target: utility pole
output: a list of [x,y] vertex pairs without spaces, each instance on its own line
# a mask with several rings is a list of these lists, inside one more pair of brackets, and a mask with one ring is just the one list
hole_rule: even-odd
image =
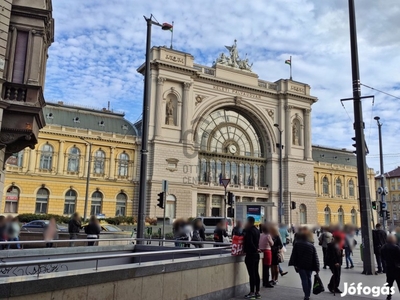
[[282,224],[283,222],[283,216],[282,218],[283,212],[283,179],[282,156],[282,147],[283,149],[282,142],[282,136],[283,130],[280,129],[279,124],[274,124],[274,128],[275,126],[278,130],[280,135],[279,142],[279,206],[278,211],[279,209],[278,215],[279,219],[279,224]]
[[386,230],[387,226],[387,205],[385,197],[387,193],[387,189],[385,189],[385,180],[384,173],[383,156],[382,135],[381,129],[382,125],[382,123],[380,123],[380,117],[376,116],[374,119],[377,121],[379,137],[379,141],[380,163],[380,178],[381,186],[378,190],[378,193],[381,197],[380,210],[381,213],[382,211],[382,220],[383,230]]
[[87,214],[88,202],[89,194],[90,176],[91,169],[92,151],[92,143],[89,142],[82,137],[79,138],[86,142],[89,146],[88,165],[86,180],[85,202],[84,205],[84,214],[83,218],[85,222],[87,219]]
[[358,176],[359,196],[361,215],[362,242],[364,246],[363,259],[363,274],[370,275],[375,274],[375,269],[373,253],[371,219],[371,201],[367,177],[366,154],[366,147],[364,133],[364,125],[362,112],[361,93],[359,70],[357,36],[354,0],[349,0],[349,15],[350,35],[351,53],[352,75],[354,114],[354,124],[356,143],[357,166]]

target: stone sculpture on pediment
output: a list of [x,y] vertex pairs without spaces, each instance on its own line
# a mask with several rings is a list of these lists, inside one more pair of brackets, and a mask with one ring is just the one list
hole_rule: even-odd
[[217,59],[214,64],[218,64],[231,67],[242,70],[252,72],[251,68],[253,64],[249,64],[249,62],[247,58],[243,59],[244,60],[240,59],[238,52],[237,45],[237,40],[234,40],[234,44],[231,46],[224,46],[228,49],[229,53],[229,57],[222,53],[220,55]]

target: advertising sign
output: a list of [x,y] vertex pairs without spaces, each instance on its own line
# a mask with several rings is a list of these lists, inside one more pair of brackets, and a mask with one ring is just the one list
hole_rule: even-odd
[[255,226],[258,226],[262,221],[261,206],[247,206],[247,217],[253,217],[255,220]]

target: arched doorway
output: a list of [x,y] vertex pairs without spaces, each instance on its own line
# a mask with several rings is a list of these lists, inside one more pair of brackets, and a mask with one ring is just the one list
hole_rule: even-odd
[[18,211],[18,206],[20,191],[17,187],[13,186],[12,186],[7,189],[7,191],[5,200],[5,204],[4,213],[17,213]]

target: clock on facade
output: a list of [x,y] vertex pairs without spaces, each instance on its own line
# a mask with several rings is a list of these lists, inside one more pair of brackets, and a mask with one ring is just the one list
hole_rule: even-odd
[[235,145],[234,146],[233,144],[229,146],[229,152],[232,154],[236,153],[237,149]]

